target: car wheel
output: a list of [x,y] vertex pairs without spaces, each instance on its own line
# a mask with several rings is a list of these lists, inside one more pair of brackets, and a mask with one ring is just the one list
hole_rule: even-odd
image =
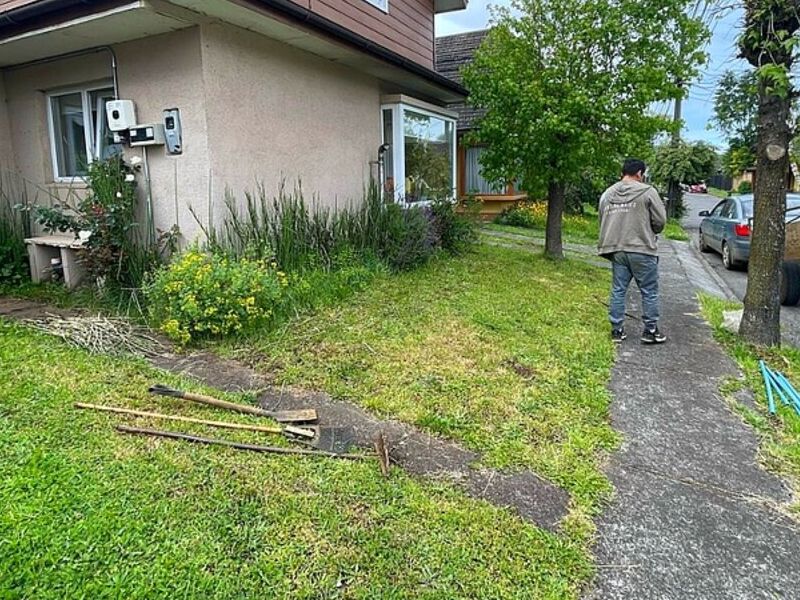
[[738,264],[733,258],[731,249],[729,245],[725,240],[722,243],[721,251],[723,266],[728,270],[734,270],[737,268]]
[[711,252],[712,249],[706,244],[704,236],[702,230],[700,230],[698,240],[699,248],[701,252],[706,253]]
[[793,262],[783,262],[781,268],[780,301],[782,305],[789,306],[796,306],[800,300],[800,264]]

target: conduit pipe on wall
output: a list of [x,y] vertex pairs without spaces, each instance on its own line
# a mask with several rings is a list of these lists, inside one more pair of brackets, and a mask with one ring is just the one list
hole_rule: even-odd
[[110,61],[112,72],[114,95],[114,99],[119,99],[119,87],[117,58],[112,46],[98,46],[87,49],[61,54],[1,68],[0,70],[12,71],[22,69],[29,67],[87,55],[102,52],[108,52],[110,56]]

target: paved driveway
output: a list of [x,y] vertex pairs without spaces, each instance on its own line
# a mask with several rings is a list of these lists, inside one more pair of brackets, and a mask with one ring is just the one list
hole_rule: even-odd
[[[683,227],[690,231],[692,245],[697,249],[699,224],[702,218],[697,215],[701,210],[711,210],[721,199],[709,194],[684,194],[684,200],[687,210],[682,220]],[[712,252],[702,255],[707,262],[740,300],[744,299],[747,286],[747,270],[730,271],[724,268],[720,255]],[[800,306],[794,307],[783,306],[781,312],[782,327],[785,340],[795,346],[800,347]]]

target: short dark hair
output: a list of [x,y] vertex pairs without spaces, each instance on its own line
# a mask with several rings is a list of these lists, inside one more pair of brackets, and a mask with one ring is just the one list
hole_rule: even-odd
[[646,166],[645,162],[639,159],[629,158],[624,161],[622,169],[622,174],[625,176],[633,176],[641,172],[643,175],[646,170]]

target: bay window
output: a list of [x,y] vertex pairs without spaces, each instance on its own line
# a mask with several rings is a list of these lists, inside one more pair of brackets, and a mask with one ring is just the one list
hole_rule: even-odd
[[105,107],[106,101],[114,99],[113,87],[108,86],[93,86],[52,93],[48,94],[48,116],[54,181],[69,181],[86,175],[88,164],[95,160],[106,158],[122,149],[113,143],[113,137],[108,128]]
[[453,115],[442,109],[400,96],[400,101],[382,106],[383,127],[383,142],[389,144],[389,149],[384,155],[384,163],[382,175],[384,190],[396,201],[406,203],[427,203],[438,198],[453,198],[455,194],[456,169],[455,120]]

